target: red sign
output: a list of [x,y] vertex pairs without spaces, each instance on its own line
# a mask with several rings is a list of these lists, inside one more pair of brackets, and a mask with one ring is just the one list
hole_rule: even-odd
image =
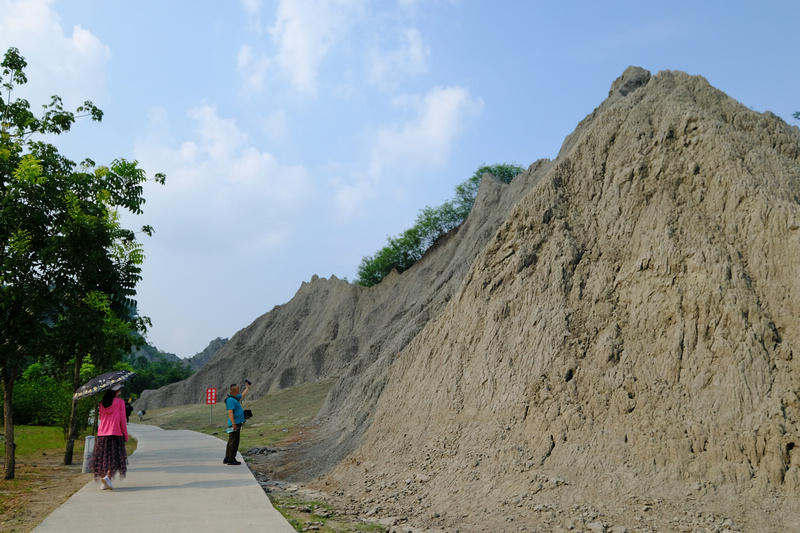
[[208,388],[206,392],[206,403],[209,404],[216,404],[216,398],[217,392],[216,388]]

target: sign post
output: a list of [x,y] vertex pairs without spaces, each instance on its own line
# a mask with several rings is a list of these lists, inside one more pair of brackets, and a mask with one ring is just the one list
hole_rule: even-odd
[[211,412],[210,415],[210,425],[213,425],[213,406],[216,402],[216,398],[217,392],[216,388],[207,388],[206,395],[206,403],[210,405]]

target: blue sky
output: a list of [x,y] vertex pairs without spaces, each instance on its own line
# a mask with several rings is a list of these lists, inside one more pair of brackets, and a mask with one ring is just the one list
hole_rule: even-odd
[[413,223],[420,208],[442,204],[481,164],[516,163],[525,167],[540,158],[555,158],[565,136],[607,96],[611,83],[631,64],[651,70],[680,70],[704,76],[710,83],[756,111],[771,111],[793,124],[792,113],[800,109],[800,72],[794,59],[800,50],[800,1],[555,2],[511,0],[269,0],[214,1],[0,0],[0,48],[17,47],[29,63],[25,96],[36,106],[58,93],[72,109],[88,98],[106,112],[101,124],[83,120],[56,144],[76,162],[88,157],[103,165],[117,158],[136,159],[149,175],[165,172],[167,186],[148,185],[144,216],[124,219],[128,226],[154,225],[157,234],[143,239],[147,259],[138,293],[139,311],[154,321],[147,339],[161,349],[189,358],[218,336],[229,337],[275,306],[285,303],[314,275],[354,279],[359,262]]

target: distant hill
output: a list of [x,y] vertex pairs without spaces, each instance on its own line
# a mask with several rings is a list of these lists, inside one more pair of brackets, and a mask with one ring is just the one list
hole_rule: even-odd
[[159,350],[157,347],[149,344],[145,344],[140,347],[136,347],[132,350],[131,354],[134,358],[143,357],[150,362],[155,362],[162,358],[170,362],[184,362],[184,360],[180,358],[175,354]]
[[203,367],[216,353],[220,349],[229,341],[219,337],[210,342],[204,350],[187,359],[183,359],[172,353],[162,351],[150,344],[146,344],[140,347],[133,349],[131,353],[132,357],[143,357],[149,361],[154,362],[162,358],[169,362],[179,362],[190,368],[191,370],[196,371]]
[[227,338],[222,338],[218,337],[210,342],[208,346],[201,352],[196,354],[193,357],[183,360],[193,371],[197,371],[210,361],[217,352],[220,349],[228,342]]

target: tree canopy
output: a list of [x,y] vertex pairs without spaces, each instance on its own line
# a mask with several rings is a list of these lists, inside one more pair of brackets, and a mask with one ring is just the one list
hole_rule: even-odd
[[[70,429],[72,398],[74,391],[72,376],[65,376],[62,368],[52,357],[46,356],[32,363],[22,372],[15,382],[13,400],[13,412],[15,424],[39,425],[61,427],[66,435]],[[126,383],[123,392],[123,398],[137,399],[143,390],[159,388],[169,384],[187,379],[193,372],[184,361],[168,361],[166,355],[142,340],[143,345],[126,354],[121,361],[114,364],[111,370],[131,370],[137,374]],[[98,396],[78,402],[77,416],[80,431],[89,425],[91,411],[97,407]],[[91,362],[91,357],[85,357],[80,372],[80,380],[83,384],[102,372]],[[147,357],[136,354],[147,353]]]
[[[106,166],[98,166],[88,158],[79,164],[61,155],[56,147],[44,139],[68,132],[78,118],[87,117],[100,122],[104,113],[88,101],[74,111],[66,111],[57,95],[36,115],[26,100],[13,97],[16,88],[26,83],[26,61],[15,47],[4,54],[0,72],[0,331],[0,380],[3,388],[6,449],[6,479],[14,478],[13,413],[13,385],[19,371],[46,355],[63,368],[72,365],[74,387],[80,385],[80,370],[86,355],[100,369],[107,368],[128,351],[137,337],[132,333],[145,330],[148,320],[135,314],[135,288],[140,279],[144,254],[135,232],[120,226],[119,209],[140,215],[144,201],[142,185],[147,176],[137,163],[119,159]],[[141,231],[150,235],[153,229],[146,225]],[[165,177],[158,173],[154,178],[162,184]],[[71,462],[70,446],[64,462]]]
[[125,356],[124,362],[131,367],[136,374],[125,386],[125,395],[136,399],[145,390],[150,389],[154,390],[189,378],[194,372],[188,365],[180,361],[169,361],[163,354],[148,345],[144,348],[152,348],[154,354],[151,360],[143,356],[130,353]]
[[514,177],[523,172],[523,168],[515,164],[496,164],[489,166],[484,165],[478,168],[472,176],[455,188],[455,197],[437,207],[426,207],[420,211],[413,226],[399,235],[388,239],[388,244],[374,255],[364,257],[358,268],[355,283],[369,288],[379,283],[395,268],[400,274],[415,264],[440,236],[457,227],[466,219],[473,207],[483,175],[488,172],[505,183],[510,183]]

